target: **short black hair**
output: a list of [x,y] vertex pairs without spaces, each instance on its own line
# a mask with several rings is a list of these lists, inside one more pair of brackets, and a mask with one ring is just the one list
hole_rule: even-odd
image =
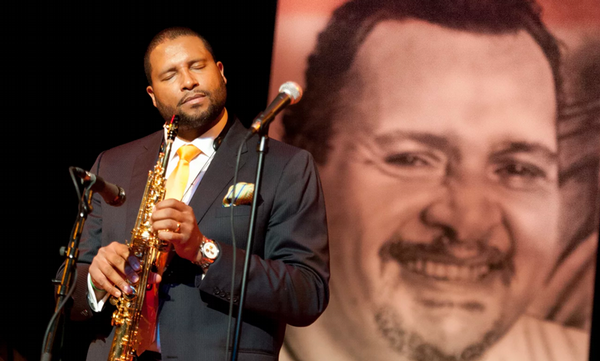
[[152,67],[151,69],[150,56],[151,52],[159,45],[168,40],[172,40],[184,36],[193,36],[199,38],[203,43],[205,47],[215,60],[214,52],[211,45],[205,38],[195,31],[186,27],[172,27],[163,30],[156,34],[150,42],[146,50],[144,57],[144,69],[147,81],[149,85],[152,85],[151,75]]
[[351,0],[335,10],[326,28],[319,35],[316,47],[308,59],[308,66],[305,74],[306,88],[303,100],[285,113],[283,120],[285,141],[310,151],[318,163],[322,164],[326,162],[333,128],[331,124],[338,93],[345,84],[347,72],[351,66],[358,49],[374,27],[380,22],[387,20],[419,19],[453,29],[484,34],[503,34],[525,30],[532,36],[542,49],[552,69],[556,91],[558,114],[563,102],[562,81],[559,73],[560,63],[560,49],[558,43],[542,22],[540,16],[541,10],[534,0]]

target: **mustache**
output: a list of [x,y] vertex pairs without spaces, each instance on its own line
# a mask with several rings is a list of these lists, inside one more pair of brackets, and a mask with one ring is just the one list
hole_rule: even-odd
[[195,97],[200,96],[211,97],[211,92],[203,90],[200,90],[196,91],[192,91],[187,94],[183,97],[180,100],[177,105],[178,107],[182,105],[186,102]]
[[411,269],[416,269],[428,273],[424,270],[428,263],[438,265],[442,265],[447,268],[452,267],[464,269],[478,270],[477,275],[482,276],[491,271],[503,271],[503,280],[507,285],[514,274],[514,261],[512,252],[504,252],[493,246],[489,245],[487,241],[472,241],[477,250],[476,254],[472,257],[462,258],[457,257],[448,249],[454,244],[465,243],[451,238],[447,235],[442,235],[430,241],[422,242],[416,242],[403,239],[397,236],[389,240],[382,245],[379,251],[379,255],[383,263],[393,261],[403,265],[409,265]]

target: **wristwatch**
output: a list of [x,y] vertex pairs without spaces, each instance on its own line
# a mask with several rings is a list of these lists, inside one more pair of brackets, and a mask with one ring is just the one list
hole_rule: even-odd
[[203,268],[205,272],[213,262],[216,260],[219,255],[220,251],[218,244],[212,240],[207,238],[203,235],[203,239],[200,245],[200,253],[203,255],[199,261],[193,262],[197,265]]

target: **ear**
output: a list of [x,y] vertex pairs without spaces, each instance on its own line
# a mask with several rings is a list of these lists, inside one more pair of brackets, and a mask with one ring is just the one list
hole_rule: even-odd
[[227,80],[224,74],[224,64],[223,66],[222,62],[218,61],[216,64],[220,72],[225,84],[227,84]]
[[155,96],[152,86],[147,86],[146,90],[148,94],[151,98],[154,106],[157,107]]

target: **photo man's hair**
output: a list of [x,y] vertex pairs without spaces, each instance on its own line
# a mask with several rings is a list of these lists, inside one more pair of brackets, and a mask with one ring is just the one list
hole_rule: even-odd
[[332,118],[336,110],[337,95],[344,85],[347,73],[359,48],[374,27],[380,22],[387,20],[419,19],[453,29],[490,35],[515,33],[523,29],[532,36],[543,51],[552,69],[556,91],[558,114],[562,103],[562,83],[559,72],[560,60],[560,51],[557,41],[540,20],[540,7],[532,0],[463,0],[459,1],[437,0],[353,0],[344,4],[335,11],[326,28],[319,35],[316,47],[308,60],[308,67],[306,71],[306,86],[304,98],[300,103],[287,111],[283,120],[285,141],[310,151],[319,164],[324,164],[327,160],[330,139],[333,131]]

